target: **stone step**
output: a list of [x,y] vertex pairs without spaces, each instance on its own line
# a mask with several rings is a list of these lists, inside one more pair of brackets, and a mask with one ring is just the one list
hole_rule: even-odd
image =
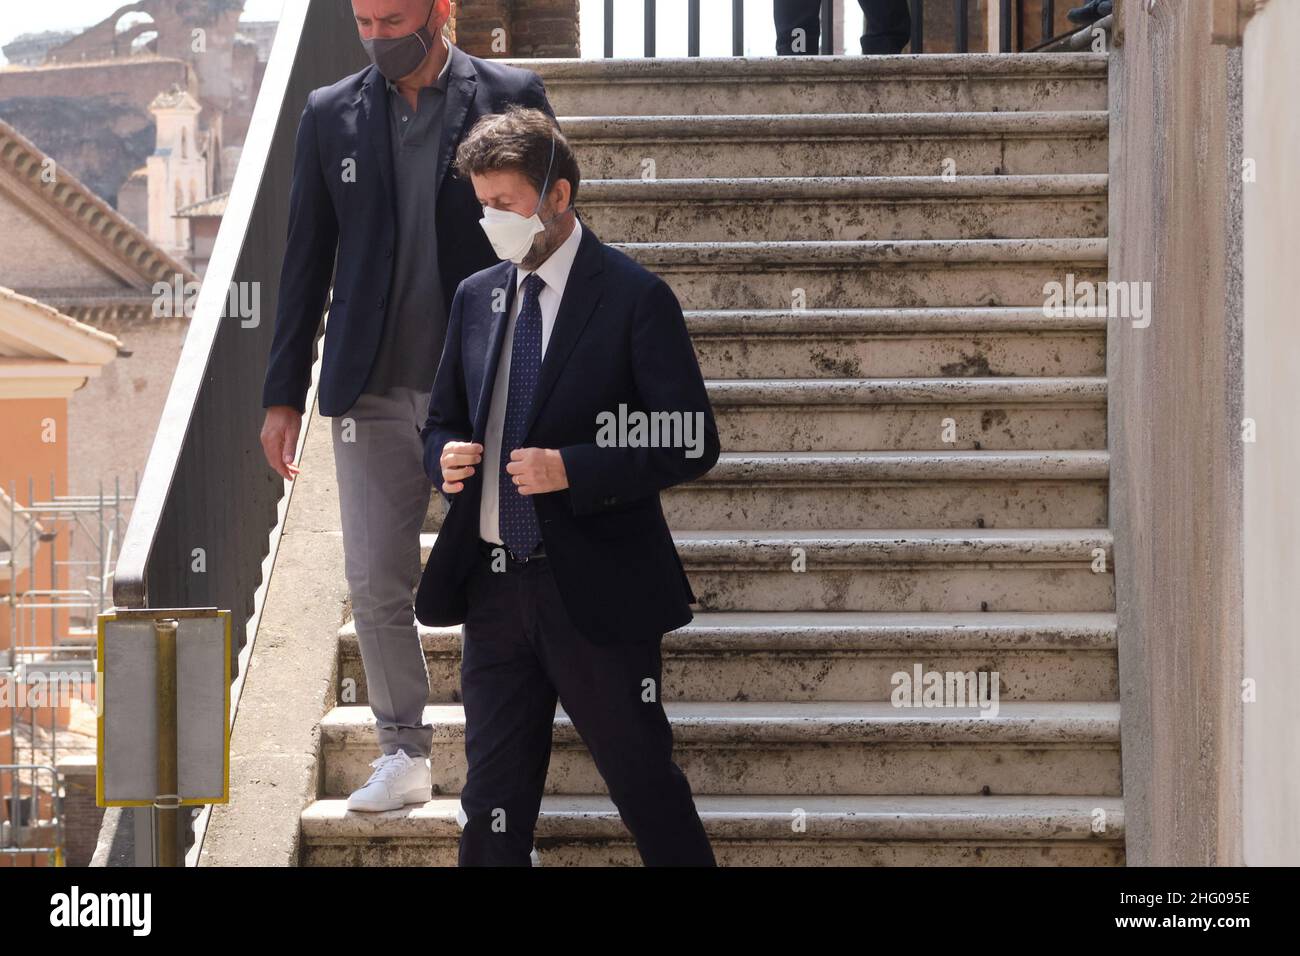
[[889,113],[898,111],[1103,110],[1107,108],[1107,59],[1105,54],[1070,55],[1014,54],[935,54],[923,56],[867,57],[852,55],[806,57],[701,57],[602,59],[536,59],[509,61],[541,74],[552,106],[561,115],[643,115],[656,113],[711,114],[737,112],[795,114],[837,112]]
[[683,530],[803,529],[814,530],[847,526],[862,528],[988,528],[1099,527],[1107,525],[1108,454],[1098,451],[724,452],[716,466],[699,480],[667,490],[660,497],[671,528]]
[[[1008,378],[708,380],[706,384],[724,454],[759,453],[782,455],[849,453],[872,456],[886,468],[907,467],[889,462],[946,460],[939,457],[924,459],[906,452],[932,452],[951,456],[970,451],[1006,452],[1006,469],[1028,468],[1026,454],[1079,462],[1095,458],[1061,459],[1062,452],[1105,450],[1107,433],[1106,380],[1098,376],[1025,377]],[[882,515],[892,501],[912,500],[914,509],[898,511],[900,526],[925,526],[933,524],[904,517],[926,513],[918,496],[930,493],[918,486],[863,500],[857,506]],[[1006,513],[1030,516],[1034,501],[1049,501],[1052,492],[1044,485],[1038,498],[1026,491],[1005,502]],[[753,485],[746,500],[769,511],[775,520],[797,520],[791,515],[781,516],[780,502],[766,501],[762,489]],[[446,506],[440,494],[431,494],[424,531],[437,531]],[[994,507],[992,501],[978,497],[968,500],[965,513],[947,517],[956,527],[977,522],[973,506]],[[1085,501],[1097,502],[1097,491],[1079,487],[1069,497],[1089,514]],[[840,500],[820,489],[804,490],[823,501]],[[909,469],[905,482],[919,482],[921,473]],[[941,466],[966,469],[978,466],[964,463]],[[964,498],[969,487],[949,491]],[[835,489],[852,496],[852,488]],[[683,488],[669,494],[690,494]],[[738,495],[723,495],[739,503]]]
[[769,309],[812,308],[1030,306],[1045,309],[1047,283],[1068,285],[1071,274],[1075,285],[1106,282],[1107,240],[1103,238],[1076,239],[1016,239],[685,243],[681,242],[614,243],[610,244],[669,282],[683,309]]
[[[1113,564],[1110,532],[1105,529],[897,530],[832,529],[816,531],[676,531],[672,534],[702,611],[1110,611],[1114,609]],[[427,560],[435,535],[421,534],[422,560]]]
[[[1123,799],[1115,796],[1076,796],[706,796],[694,801],[720,865],[833,866],[880,865],[1122,866],[1125,860]],[[384,813],[347,812],[344,799],[317,800],[305,808],[301,818],[302,866],[455,866],[460,833],[458,798],[446,797]],[[607,796],[545,796],[536,826],[536,845],[543,866],[639,865],[640,860],[630,834]]]
[[1106,381],[1103,377],[981,378],[711,380],[706,383],[722,446],[725,451],[1016,450],[1052,451],[1072,449],[1102,449],[1106,447]]
[[852,610],[911,611],[1109,611],[1115,607],[1109,531],[1103,529],[891,530],[848,530],[810,531],[681,531],[673,535],[702,610],[735,611]]
[[583,181],[581,188],[581,216],[603,239],[624,242],[652,241],[664,236],[691,242],[739,241],[758,236],[792,240],[856,240],[1105,237],[1107,230],[1107,176],[1082,174],[1031,176],[962,176],[947,181],[941,176],[684,179],[626,179]]
[[[687,625],[663,637],[664,701],[827,700],[883,700],[892,692],[891,675],[922,662],[927,670],[999,672],[1002,700],[1102,701],[1118,699],[1115,616],[1107,613],[1039,614],[1020,613],[810,612],[701,612]],[[461,627],[418,627],[430,682],[429,703],[453,703],[460,700]],[[354,623],[350,620],[339,632],[339,675],[348,703],[368,704],[366,684]]]
[[[534,60],[583,168],[579,208],[595,232],[669,281],[685,310],[720,428],[724,456],[706,477],[662,496],[679,552],[699,601],[694,621],[663,638],[663,697],[674,731],[675,753],[722,865],[1124,865],[1113,544],[1107,526],[1106,318],[1043,316],[1046,283],[1106,279],[1108,123],[1104,54],[987,56]],[[302,865],[456,865],[465,719],[459,703],[460,627],[418,628],[431,686],[426,718],[434,727],[434,801],[385,814],[346,813],[342,796],[365,780],[378,747],[353,624],[339,631],[340,702],[321,722],[321,795],[301,813]],[[583,743],[560,706],[536,843],[544,865],[636,865],[640,858]],[[998,674],[998,711],[892,705],[895,675],[919,672]],[[426,559],[442,507],[435,493],[421,552]]]
[[[866,528],[1092,527],[1106,525],[1109,458],[1105,450],[1078,451],[723,452],[716,466],[699,480],[660,493],[670,526],[681,530],[765,528],[773,531],[789,528],[820,529],[849,525]],[[443,511],[442,497],[432,497],[424,531],[437,531]]]
[[721,310],[690,310],[685,316],[705,378],[861,378],[1011,376],[1100,376],[1106,372],[1105,317],[1046,317],[1040,308]]
[[[995,702],[995,706],[924,706],[918,687],[915,706],[897,706],[889,700],[870,702],[670,702],[664,705],[674,737],[673,757],[697,794],[765,794],[814,792],[820,794],[1120,794],[1119,703]],[[377,756],[376,719],[368,706],[335,707],[320,722],[323,797],[342,797],[364,784],[372,772],[370,762]],[[556,709],[546,792],[596,795],[608,792],[590,754],[562,705]],[[434,794],[460,794],[466,779],[464,708],[454,704],[426,706],[422,719],[434,728],[430,760]]]
[[734,114],[720,115],[637,115],[559,116],[559,122],[576,153],[583,179],[850,176],[900,176],[1107,173],[1109,115],[1103,110],[1080,111],[851,113],[812,115]]

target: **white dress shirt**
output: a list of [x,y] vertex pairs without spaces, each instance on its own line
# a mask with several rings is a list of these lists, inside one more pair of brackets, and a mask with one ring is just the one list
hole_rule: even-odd
[[575,214],[573,230],[563,243],[535,270],[525,270],[516,266],[517,281],[503,343],[486,426],[483,458],[481,463],[483,482],[480,506],[480,536],[488,542],[502,544],[499,528],[499,462],[504,418],[508,399],[510,363],[516,320],[521,308],[524,279],[534,271],[545,283],[538,296],[542,319],[541,350],[544,358],[568,277],[578,249],[582,228]]

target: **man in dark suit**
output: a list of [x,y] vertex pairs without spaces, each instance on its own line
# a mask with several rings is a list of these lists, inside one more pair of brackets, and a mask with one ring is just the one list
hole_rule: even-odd
[[583,226],[572,205],[579,185],[578,165],[553,120],[541,111],[514,108],[478,123],[457,152],[457,166],[469,174],[485,211],[484,226],[504,263],[467,278],[457,289],[424,430],[426,469],[452,503],[421,580],[415,611],[423,624],[464,624],[462,670],[468,774],[462,793],[461,865],[526,865],[547,772],[557,698],[585,742],[646,865],[715,865],[713,853],[694,805],[689,783],[672,758],[672,734],[661,700],[661,635],[690,621],[695,600],[663,515],[658,492],[705,473],[719,458],[719,442],[711,408],[678,300],[667,284]]
[[498,261],[478,222],[482,210],[469,181],[448,168],[457,145],[476,120],[516,102],[552,112],[537,74],[468,55],[443,36],[450,0],[351,0],[360,36],[374,65],[309,95],[299,123],[290,196],[290,222],[263,402],[267,410],[261,439],[269,465],[290,480],[313,361],[313,348],[333,276],[319,392],[320,414],[331,417],[346,569],[356,629],[381,751],[370,780],[349,797],[348,809],[378,811],[429,800],[432,726],[422,717],[430,687],[413,613],[412,594],[420,569],[419,536],[432,491],[419,438],[453,293],[464,278]]

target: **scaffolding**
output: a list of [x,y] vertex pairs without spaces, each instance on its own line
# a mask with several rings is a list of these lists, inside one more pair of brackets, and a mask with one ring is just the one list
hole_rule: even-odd
[[[0,794],[4,795],[0,819],[0,860],[13,854],[50,853],[62,859],[62,804],[64,781],[56,768],[61,754],[86,753],[86,737],[72,733],[59,737],[58,706],[71,695],[88,705],[87,693],[93,694],[96,668],[95,626],[98,615],[111,607],[113,570],[126,520],[124,508],[135,500],[138,475],[130,494],[124,494],[118,479],[109,495],[101,482],[98,495],[57,495],[52,478],[48,499],[37,499],[34,479],[28,479],[27,504],[20,503],[14,484],[0,494],[0,573],[7,578],[7,590],[1,599],[8,610],[8,642],[0,651],[0,681],[7,684],[11,717],[8,727],[0,726],[0,739],[9,738],[8,763],[0,763]],[[54,843],[20,839],[34,832],[44,832]],[[48,640],[37,639],[42,620],[48,619]],[[48,570],[47,587],[36,587],[39,572]],[[40,714],[48,715],[48,726],[41,726]]]

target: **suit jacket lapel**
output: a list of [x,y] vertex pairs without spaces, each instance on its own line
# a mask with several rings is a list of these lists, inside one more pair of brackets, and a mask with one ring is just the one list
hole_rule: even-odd
[[392,166],[391,137],[387,85],[381,73],[372,65],[368,70],[359,95],[359,136],[369,148],[377,168],[385,200],[395,219],[396,212],[395,195],[393,184],[395,176]]
[[467,120],[470,105],[474,100],[477,84],[477,76],[470,58],[458,48],[452,55],[448,79],[435,182],[435,190],[440,190],[455,147],[460,140]]
[[[505,262],[508,268],[504,270],[506,294],[503,310],[490,312],[491,317],[488,335],[488,347],[481,389],[474,412],[474,441],[483,441],[506,331],[517,284],[517,268],[513,263]],[[496,297],[494,292],[501,286],[495,283],[488,291],[490,309]]]
[[525,436],[529,433],[557,380],[562,369],[593,312],[600,296],[600,288],[595,279],[603,269],[603,255],[599,238],[584,221],[579,247],[566,283],[554,326],[542,361],[537,389],[525,426]]

